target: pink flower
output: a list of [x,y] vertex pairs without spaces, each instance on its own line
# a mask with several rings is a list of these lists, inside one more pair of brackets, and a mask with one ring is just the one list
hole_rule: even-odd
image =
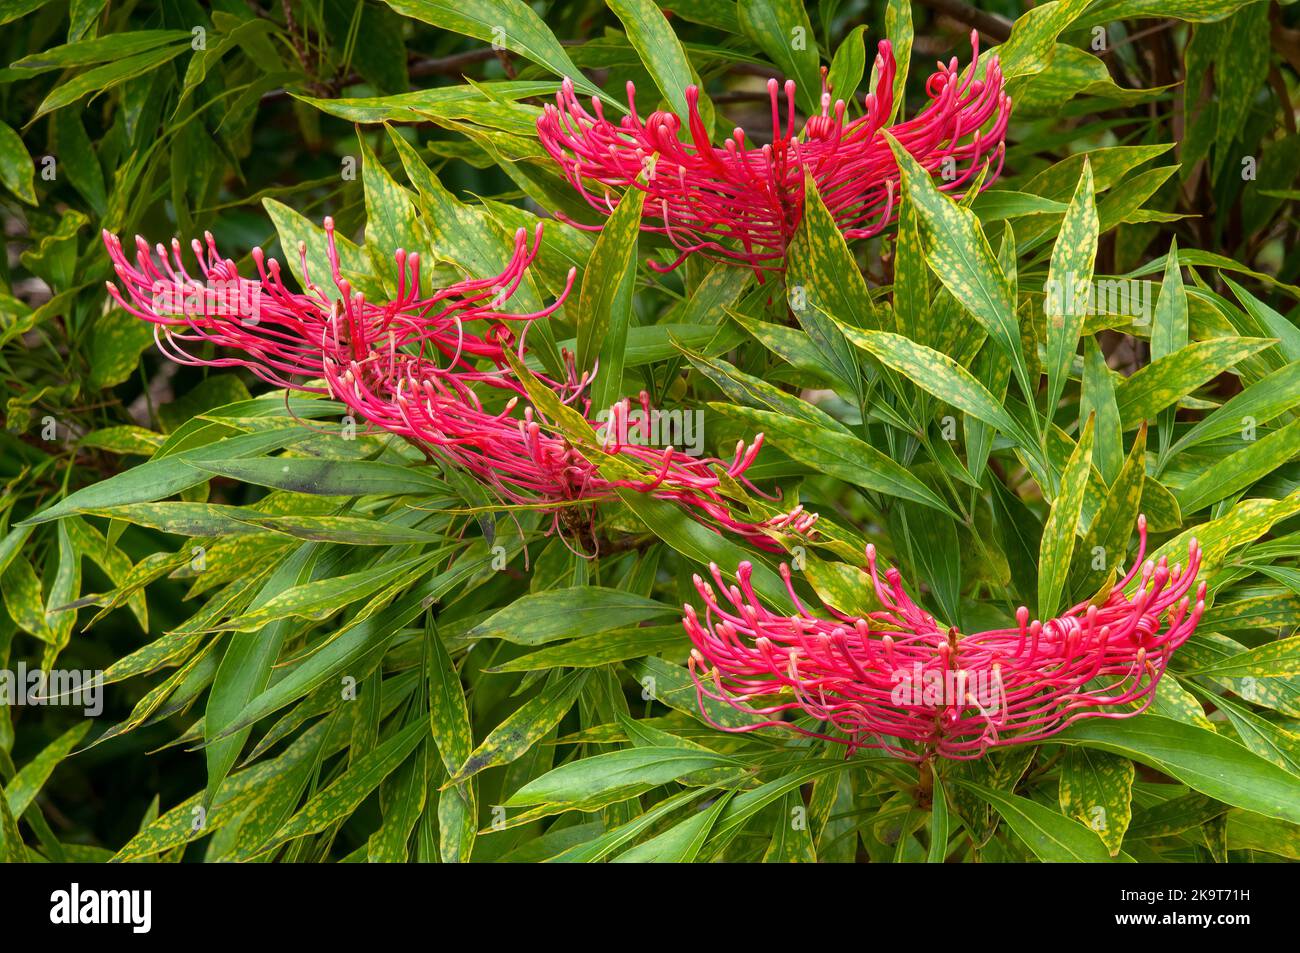
[[[196,240],[191,243],[201,276],[190,275],[182,261],[180,241],[173,239],[170,251],[159,243],[152,253],[146,241],[137,235],[135,263],[129,261],[118,237],[105,231],[103,239],[124,292],[108,282],[109,295],[127,311],[154,324],[157,347],[177,363],[244,367],[275,386],[319,393],[324,389],[304,383],[322,377],[324,360],[363,356],[375,349],[397,350],[409,346],[440,352],[450,367],[491,384],[498,373],[478,370],[470,361],[478,357],[503,367],[502,347],[514,343],[522,354],[524,330],[532,320],[550,315],[566,298],[575,277],[571,269],[563,294],[548,308],[529,314],[510,314],[498,310],[514,293],[540,247],[542,226],[538,224],[531,249],[524,228],[517,231],[511,261],[500,275],[487,279],[461,281],[422,295],[419,254],[396,250],[397,297],[386,303],[368,302],[341,274],[332,218],[324,221],[333,297],[312,281],[304,243],[297,248],[306,286],[303,292],[292,291],[284,284],[279,263],[253,249],[258,278],[240,277],[233,261],[221,258],[210,233],[205,233],[206,246]],[[196,345],[212,344],[229,352],[215,359],[195,355]],[[516,343],[511,324],[521,327]]]
[[[721,480],[715,468],[759,493],[744,475],[762,445],[761,433],[751,444],[739,443],[731,460],[691,456],[672,447],[656,448],[634,442],[606,441],[604,451],[643,471],[643,478],[612,480],[563,437],[535,407],[521,402],[522,388],[497,411],[489,411],[461,375],[442,372],[417,357],[376,353],[366,360],[337,364],[327,360],[325,373],[331,394],[376,426],[403,437],[433,458],[441,459],[470,474],[510,504],[553,508],[552,532],[565,528],[590,535],[595,503],[615,497],[617,489],[627,489],[676,502],[711,529],[733,533],[770,552],[782,550],[767,531],[807,534],[817,517],[800,508],[767,521],[752,522],[736,516],[720,492]],[[568,354],[569,382],[557,388],[562,401],[580,401],[586,378],[578,379]],[[626,399],[614,408],[611,433],[626,434],[630,402]],[[648,396],[642,393],[643,422],[650,414]],[[591,409],[582,401],[584,414]]]
[[[760,719],[730,732],[776,726],[857,748],[879,748],[906,760],[978,758],[990,747],[1042,740],[1086,717],[1127,718],[1147,709],[1172,653],[1192,634],[1204,610],[1205,583],[1189,596],[1202,556],[1196,540],[1190,542],[1187,568],[1142,560],[1146,545],[1146,518],[1139,517],[1139,549],[1133,568],[1098,606],[1083,602],[1046,623],[1030,621],[1027,608],[1018,609],[1016,626],[962,636],[955,628],[945,631],[905,593],[897,568],[878,575],[874,547],[867,546],[868,569],[882,610],[859,619],[830,609],[831,619],[812,616],[795,595],[786,565],[781,571],[798,611],[794,616],[776,615],[762,605],[750,585],[750,564],[740,564],[736,585],[727,585],[716,566],[711,567],[716,588],[696,576],[695,583],[705,604],[704,619],[688,604],[683,625],[694,644],[690,665],[706,720],[706,696]],[[799,712],[826,726],[822,731],[782,719],[784,712]],[[1136,579],[1132,596],[1123,592]]]
[[[775,79],[769,81],[774,141],[756,149],[738,127],[722,149],[711,145],[698,109],[699,91],[695,86],[686,88],[688,142],[678,138],[684,123],[675,113],[656,111],[642,122],[636,111],[634,85],[628,82],[629,114],[615,124],[605,118],[601,101],[593,99],[594,116],[582,107],[569,80],[538,122],[539,139],[572,184],[597,211],[611,213],[621,192],[631,185],[646,191],[644,229],[667,235],[681,253],[669,270],[696,251],[717,259],[744,263],[758,271],[779,268],[802,215],[805,172],[812,174],[822,198],[847,239],[871,238],[895,219],[899,172],[883,131],[892,114],[895,65],[889,41],[881,41],[875,63],[879,78],[876,92],[865,97],[863,116],[846,121],[846,104],[823,90],[821,115],[809,117],[800,136],[795,133],[795,83],[784,83],[785,123],[781,122],[780,89]],[[955,57],[927,80],[928,106],[915,116],[888,129],[925,169],[940,176],[940,188],[958,194],[982,170],[988,168],[985,187],[1000,173],[1010,106],[996,55],[989,60],[983,79],[977,77],[978,37],[972,32],[973,59],[963,77]]]
[[[526,402],[526,390],[509,369],[503,348],[510,347],[522,360],[529,323],[552,313],[572,288],[573,271],[559,300],[532,315],[496,311],[513,293],[540,246],[540,224],[530,250],[523,230],[518,231],[510,265],[493,280],[463,281],[421,296],[418,255],[397,251],[397,298],[387,303],[367,302],[341,275],[332,220],[325,219],[327,250],[336,299],[311,281],[304,247],[298,248],[307,290],[294,293],[283,283],[279,264],[253,251],[260,278],[241,278],[231,260],[221,258],[210,235],[192,245],[202,278],[191,276],[183,264],[179,240],[153,254],[139,237],[135,264],[128,260],[117,237],[105,232],[104,240],[125,294],[110,282],[109,293],[127,311],[154,324],[158,347],[176,362],[221,367],[241,365],[276,386],[333,396],[375,426],[403,437],[427,455],[463,469],[509,504],[554,507],[553,531],[563,526],[577,532],[594,517],[594,504],[625,488],[677,502],[706,526],[737,534],[766,549],[781,551],[768,532],[808,533],[817,517],[798,509],[769,521],[751,522],[735,516],[720,490],[722,482],[714,467],[758,492],[743,476],[762,444],[761,434],[750,445],[740,444],[730,462],[632,443],[605,447],[645,474],[642,479],[608,480]],[[567,351],[564,381],[538,376],[565,403],[581,401],[589,376],[580,375]],[[474,383],[515,392],[501,410],[487,411]],[[214,345],[225,352],[217,357],[194,354],[195,345]],[[614,411],[626,423],[630,403],[624,400]],[[487,325],[476,333],[472,321]]]

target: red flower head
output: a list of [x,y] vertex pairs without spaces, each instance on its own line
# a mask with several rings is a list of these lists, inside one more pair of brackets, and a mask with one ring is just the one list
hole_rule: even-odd
[[[515,340],[510,324],[526,325],[555,311],[566,297],[575,276],[571,270],[565,290],[550,307],[531,314],[505,314],[498,309],[512,296],[539,249],[542,226],[538,225],[531,249],[524,228],[517,231],[511,260],[503,272],[494,278],[464,281],[421,295],[419,254],[396,250],[397,297],[388,303],[370,303],[341,275],[333,219],[324,219],[331,281],[338,294],[333,296],[314,283],[308,269],[305,243],[298,250],[306,287],[302,293],[287,289],[277,260],[265,260],[260,247],[252,250],[259,278],[241,278],[232,260],[221,258],[210,233],[205,233],[206,246],[195,240],[191,244],[202,278],[189,275],[182,260],[180,242],[173,238],[170,251],[158,243],[155,257],[145,240],[137,235],[135,265],[129,261],[118,237],[105,231],[102,237],[126,295],[110,282],[107,291],[123,309],[154,324],[158,348],[178,363],[244,367],[276,386],[318,393],[325,390],[304,383],[322,377],[324,359],[369,354],[375,347],[396,350],[409,345],[435,349],[448,359],[450,366],[490,383],[494,373],[476,371],[469,359],[484,358],[503,367],[502,347]],[[193,347],[206,342],[236,353],[214,358],[194,356]],[[486,322],[480,333],[474,333],[467,324],[474,321]]]
[[[875,63],[879,79],[875,93],[865,96],[863,116],[846,121],[846,103],[823,90],[821,114],[808,118],[800,135],[795,134],[795,83],[784,83],[785,123],[781,123],[781,90],[776,80],[769,80],[774,138],[770,144],[755,149],[738,127],[722,149],[711,145],[698,109],[699,89],[687,87],[689,141],[679,140],[683,120],[672,112],[653,112],[643,123],[636,113],[634,84],[628,83],[630,113],[616,125],[605,118],[601,101],[593,99],[594,116],[581,107],[572,83],[565,79],[554,106],[549,105],[538,121],[539,139],[572,184],[596,210],[609,215],[621,191],[633,185],[647,193],[644,229],[667,235],[681,253],[669,270],[694,252],[749,265],[757,271],[779,268],[802,215],[805,172],[811,174],[827,207],[848,239],[867,238],[882,232],[895,218],[899,171],[882,131],[892,115],[895,65],[889,41],[881,41]],[[973,59],[963,77],[955,57],[927,79],[928,106],[912,118],[888,130],[927,170],[940,176],[942,189],[957,193],[986,167],[985,186],[999,174],[1004,154],[1003,137],[1011,110],[996,55],[989,60],[983,78],[977,78],[978,38],[972,31]]]
[[[253,251],[260,279],[241,278],[231,260],[220,258],[211,236],[192,244],[203,279],[187,274],[178,241],[153,253],[140,237],[134,266],[128,260],[117,237],[105,232],[104,240],[126,295],[110,282],[109,293],[127,311],[154,324],[159,348],[178,363],[244,367],[278,387],[331,395],[371,423],[466,471],[512,504],[556,506],[554,528],[594,514],[593,504],[625,488],[676,501],[714,530],[734,532],[764,548],[781,551],[765,530],[806,533],[817,518],[799,509],[758,524],[735,517],[719,490],[722,481],[714,467],[754,489],[743,476],[762,444],[761,435],[749,445],[740,444],[731,462],[635,443],[609,444],[606,449],[645,473],[641,479],[608,480],[530,406],[518,406],[526,388],[510,373],[503,348],[510,346],[521,359],[528,325],[558,308],[573,284],[573,271],[559,300],[534,314],[509,314],[495,310],[514,293],[540,245],[540,224],[531,250],[522,229],[517,233],[512,260],[503,273],[492,279],[460,282],[424,297],[420,294],[419,255],[397,251],[397,297],[386,305],[367,302],[341,275],[332,220],[326,218],[327,251],[337,298],[332,298],[310,280],[304,247],[299,249],[307,290],[294,293],[282,282],[279,263]],[[568,353],[565,381],[538,378],[568,404],[581,399],[589,377],[580,376]],[[488,411],[471,383],[517,392],[500,411]],[[186,348],[210,343],[228,352],[217,357],[197,356]],[[628,401],[614,409],[618,433],[627,433]],[[466,325],[473,320],[488,324],[478,335]],[[483,370],[470,359],[485,360],[496,366]]]
[[[658,449],[636,440],[607,439],[603,450],[643,472],[642,478],[610,480],[530,404],[519,405],[525,389],[510,378],[499,383],[518,391],[498,412],[489,411],[461,374],[450,373],[414,356],[377,353],[365,360],[338,365],[328,360],[325,373],[333,395],[375,425],[404,437],[431,457],[443,459],[470,474],[510,504],[554,507],[553,531],[565,525],[577,532],[594,516],[594,503],[614,497],[618,489],[628,489],[681,503],[697,520],[719,532],[726,530],[770,551],[782,550],[764,529],[805,534],[811,530],[817,515],[803,513],[801,508],[759,524],[736,517],[719,491],[721,480],[714,467],[759,493],[744,475],[762,445],[761,433],[751,444],[739,443],[731,461],[693,456],[672,447]],[[564,385],[551,384],[566,402],[582,401],[584,413],[591,409],[581,396],[587,380],[578,377],[567,352],[569,379]],[[628,435],[629,400],[615,406],[609,434]],[[631,428],[646,427],[650,414],[648,395],[641,393],[642,423]]]
[[[878,575],[874,547],[867,547],[868,569],[883,610],[859,619],[831,610],[832,619],[813,617],[795,595],[786,565],[781,571],[799,613],[780,617],[761,605],[751,586],[749,563],[739,565],[736,585],[727,585],[715,565],[711,574],[727,605],[709,583],[694,579],[705,604],[704,620],[687,604],[684,625],[694,645],[690,666],[703,709],[706,696],[763,719],[730,732],[777,726],[856,748],[879,748],[910,761],[933,755],[954,759],[976,759],[990,747],[1041,740],[1086,717],[1125,718],[1146,710],[1172,653],[1193,633],[1204,609],[1204,582],[1189,596],[1202,556],[1196,540],[1190,542],[1187,568],[1143,560],[1146,543],[1146,519],[1139,517],[1140,544],[1133,568],[1100,604],[1082,603],[1046,623],[1031,621],[1026,607],[1018,610],[1016,627],[962,635],[952,628],[945,632],[905,592],[897,568]],[[839,733],[829,734],[781,719],[781,713],[798,710]],[[1123,592],[1136,579],[1132,596]]]

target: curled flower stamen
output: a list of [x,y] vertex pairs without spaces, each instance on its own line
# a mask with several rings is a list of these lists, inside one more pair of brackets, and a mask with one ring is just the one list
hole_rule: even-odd
[[[108,284],[113,299],[128,312],[153,324],[159,350],[177,363],[246,368],[278,388],[330,395],[374,426],[404,438],[430,457],[464,470],[509,504],[555,507],[552,528],[577,530],[594,518],[595,505],[626,490],[676,502],[701,523],[719,532],[731,532],[769,551],[781,551],[773,536],[810,533],[817,517],[800,509],[757,523],[735,514],[722,492],[723,474],[758,492],[745,476],[762,443],[761,434],[727,461],[649,445],[647,426],[652,411],[647,394],[639,396],[643,420],[631,439],[623,439],[632,404],[626,399],[614,407],[615,440],[605,448],[639,476],[609,480],[527,401],[527,389],[508,366],[510,352],[522,358],[527,327],[557,309],[572,288],[573,270],[560,297],[546,309],[522,315],[497,310],[514,294],[540,246],[540,224],[530,247],[525,230],[517,232],[510,262],[496,278],[467,280],[428,292],[421,291],[420,255],[400,249],[393,255],[398,271],[395,297],[388,303],[369,302],[342,274],[333,221],[325,219],[326,255],[337,297],[326,293],[307,271],[306,249],[299,248],[305,291],[293,292],[283,283],[278,262],[253,252],[258,278],[240,277],[233,261],[221,258],[210,234],[192,244],[203,282],[186,272],[178,241],[152,250],[138,237],[134,262],[128,259],[118,238],[105,231],[104,241],[122,287]],[[584,392],[595,372],[578,372],[573,354],[561,353],[563,379],[536,378],[563,403],[590,413]],[[514,392],[501,408],[490,410],[490,393]]]
[[[1193,633],[1205,609],[1205,583],[1194,585],[1202,555],[1198,542],[1190,541],[1186,568],[1148,563],[1138,590],[1131,596],[1116,586],[1102,604],[1081,603],[1043,624],[1020,607],[1014,627],[967,634],[939,631],[931,617],[914,604],[893,568],[880,577],[874,547],[867,547],[868,571],[883,609],[846,624],[813,615],[796,597],[797,615],[777,616],[761,604],[748,585],[729,589],[714,566],[716,588],[728,594],[729,607],[719,601],[714,588],[695,578],[705,612],[686,605],[683,624],[693,644],[690,667],[705,718],[722,730],[742,732],[777,726],[847,745],[849,749],[877,748],[913,762],[932,756],[963,760],[979,757],[991,747],[1042,741],[1083,718],[1128,718],[1148,708],[1171,656]],[[703,703],[706,698],[729,705],[755,719],[741,728],[715,724]],[[827,731],[812,730],[782,717],[797,711],[827,724]],[[1139,520],[1139,559],[1146,547],[1146,521]],[[750,566],[742,563],[736,577],[748,583]]]
[[[811,175],[826,206],[847,239],[871,238],[887,228],[896,217],[900,173],[883,132],[893,112],[894,60],[890,41],[881,41],[876,60],[877,88],[863,100],[863,115],[848,121],[846,102],[832,99],[824,79],[820,115],[809,116],[801,133],[796,133],[795,83],[768,81],[773,140],[757,150],[747,145],[744,131],[736,128],[721,148],[711,145],[699,110],[699,89],[686,88],[688,139],[681,140],[682,118],[659,110],[642,121],[636,111],[634,85],[628,83],[629,114],[615,124],[606,119],[598,101],[593,100],[594,115],[582,106],[572,82],[565,79],[554,105],[548,105],[537,124],[541,143],[585,201],[604,216],[613,211],[610,196],[633,186],[647,193],[643,229],[665,235],[680,254],[670,265],[650,264],[658,270],[672,270],[693,253],[744,264],[759,273],[782,268],[785,252],[802,218],[805,174]],[[998,177],[1004,156],[1004,137],[1011,109],[997,56],[989,57],[981,72],[977,34],[972,32],[972,62],[963,73],[954,58],[926,81],[929,104],[915,116],[887,130],[937,180],[939,188],[957,196],[982,175],[982,188]]]

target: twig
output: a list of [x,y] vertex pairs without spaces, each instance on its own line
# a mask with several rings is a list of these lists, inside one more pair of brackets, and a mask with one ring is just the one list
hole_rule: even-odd
[[999,15],[982,11],[960,0],[921,0],[922,5],[956,19],[977,29],[988,36],[1000,42],[1006,41],[1011,35],[1011,23]]

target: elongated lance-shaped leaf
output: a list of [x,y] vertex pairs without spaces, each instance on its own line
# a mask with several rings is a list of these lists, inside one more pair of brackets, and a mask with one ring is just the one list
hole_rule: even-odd
[[1095,418],[1090,416],[1062,475],[1060,490],[1053,503],[1041,538],[1039,564],[1038,618],[1045,620],[1055,616],[1069,571],[1091,466]]
[[3,798],[7,799],[9,809],[15,818],[22,816],[61,761],[76,747],[91,726],[91,720],[84,720],[65,732],[48,745],[11,778],[4,788]]
[[[430,712],[429,716],[432,738],[447,774],[454,775],[467,760],[473,748],[473,735],[468,706],[459,674],[429,614],[425,632]],[[444,861],[468,862],[476,835],[477,800],[474,781],[470,781],[440,792],[438,805],[439,831],[439,854]]]
[[[250,701],[267,687],[272,668],[293,625],[287,618],[265,624],[257,633],[236,633],[231,638],[216,674],[205,711],[204,731],[208,746],[205,751],[209,779],[204,802],[210,805],[239,754],[251,728],[226,737],[220,736]],[[310,579],[318,567],[319,543],[305,543],[277,567],[253,601],[251,608],[256,609],[268,603],[281,593]]]
[[819,195],[812,175],[806,172],[804,186],[805,203],[804,214],[788,249],[787,284],[788,303],[796,319],[839,378],[847,382],[860,402],[862,393],[862,377],[855,351],[845,340],[838,324],[860,327],[879,327],[879,321],[865,282],[839,228]]
[[1058,233],[1050,260],[1045,298],[1046,335],[1047,413],[1050,418],[1063,393],[1089,303],[1098,238],[1098,222],[1091,165],[1085,156],[1083,171]]
[[700,92],[699,109],[707,130],[712,131],[715,111],[703,90],[701,81],[667,19],[658,5],[650,0],[607,0],[607,5],[622,22],[628,39],[674,112],[683,119],[689,112],[685,89],[694,84]]
[[815,114],[819,108],[818,96],[820,91],[819,56],[814,32],[804,3],[799,0],[739,0],[737,5],[740,23],[745,35],[762,49],[785,76],[796,81],[799,106],[806,116]]
[[407,758],[419,743],[427,737],[427,724],[417,719],[372,750],[362,753],[337,780],[311,798],[264,846],[268,849],[292,839],[324,830],[331,824],[348,817],[372,791]]
[[1281,414],[1300,406],[1300,360],[1286,366],[1253,383],[1189,429],[1171,447],[1168,456],[1172,458],[1185,449],[1232,434],[1244,434],[1250,425],[1261,426]]
[[1247,441],[1244,447],[1203,472],[1192,482],[1175,493],[1181,511],[1185,514],[1192,513],[1213,502],[1230,497],[1278,469],[1281,464],[1300,456],[1300,420],[1296,420],[1260,439]]
[[401,15],[427,23],[438,28],[467,36],[519,55],[549,70],[557,76],[571,78],[576,88],[600,97],[618,109],[624,108],[586,79],[541,17],[524,0],[385,0],[391,8]]
[[1028,798],[957,779],[954,783],[992,806],[1021,841],[1043,862],[1106,862],[1111,860],[1108,850],[1095,832],[1074,820]]
[[951,832],[951,820],[944,783],[936,771],[933,775],[930,830],[931,839],[926,858],[926,863],[942,863],[946,860],[948,842]]
[[1028,452],[1037,454],[1036,442],[989,391],[967,370],[947,355],[896,333],[846,330],[846,334],[851,342],[871,353],[883,363],[902,374],[919,387],[943,401],[999,430],[1013,439]]
[[[1136,436],[1133,446],[1118,475],[1112,483],[1102,504],[1093,516],[1087,533],[1073,561],[1075,581],[1089,596],[1096,592],[1110,579],[1118,578],[1118,568],[1124,560],[1127,542],[1132,534],[1140,509],[1145,480],[1147,430],[1144,424]],[[1081,597],[1086,593],[1076,590],[1074,594]]]
[[[893,53],[897,66],[893,89],[893,107],[890,119],[891,124],[900,114],[904,104],[904,91],[906,84],[914,39],[914,32],[910,0],[887,0],[885,12],[885,33],[891,43]],[[871,88],[875,88],[876,72],[873,65]]]
[[1109,483],[1115,480],[1123,463],[1122,428],[1116,399],[1113,376],[1094,337],[1088,335],[1084,342],[1084,364],[1083,387],[1080,399],[1079,416],[1081,423],[1091,415],[1096,417],[1096,441],[1095,456],[1098,469],[1104,479]]
[[733,418],[747,422],[762,430],[767,441],[800,462],[822,473],[845,480],[861,488],[917,502],[952,516],[956,516],[944,501],[909,470],[871,445],[852,435],[816,427],[808,423],[758,409],[711,403],[710,407]]
[[560,722],[572,707],[585,684],[587,672],[577,672],[530,699],[498,725],[470,755],[444,787],[456,785],[491,767],[507,764],[518,759]]
[[919,222],[928,239],[928,262],[936,275],[949,291],[979,322],[1010,358],[1023,393],[1032,401],[1034,394],[1020,341],[1020,331],[1015,312],[1015,304],[1008,281],[974,213],[952,201],[935,186],[929,175],[896,139],[885,133],[900,169],[904,189],[915,205]]
[[1132,762],[1115,754],[1080,747],[1067,750],[1063,764],[1059,785],[1059,800],[1062,811],[1097,833],[1112,857],[1118,855],[1132,816],[1132,788],[1135,772]]
[[1123,427],[1128,430],[1192,393],[1196,389],[1247,358],[1272,345],[1269,339],[1231,337],[1194,342],[1141,368],[1116,386],[1116,399]]
[[[1155,310],[1150,335],[1150,350],[1152,362],[1175,353],[1189,344],[1189,323],[1187,298],[1178,262],[1177,243],[1175,238],[1171,243],[1166,262],[1166,267]],[[1176,407],[1168,407],[1161,411],[1158,418],[1158,456],[1157,469],[1167,455],[1172,439]]]
[[577,364],[580,371],[589,371],[600,361],[592,404],[602,409],[619,398],[626,338],[632,314],[632,293],[635,276],[638,239],[645,193],[634,186],[629,186],[603,228],[593,249],[582,279],[577,308]]
[[1296,776],[1257,755],[1239,743],[1212,730],[1147,713],[1130,719],[1084,719],[1054,737],[1059,743],[1085,746],[1119,754],[1147,765],[1175,778],[1197,791],[1229,804],[1292,823],[1300,823],[1300,802],[1295,798]]

